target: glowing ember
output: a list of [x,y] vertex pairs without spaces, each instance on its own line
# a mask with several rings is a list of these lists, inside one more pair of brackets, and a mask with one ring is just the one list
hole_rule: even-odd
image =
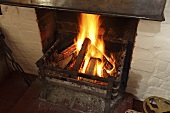
[[[88,50],[85,56],[83,65],[82,66],[78,72],[85,73],[88,65],[91,58],[96,58],[102,60],[100,61],[96,61],[96,63],[93,70],[95,71],[93,75],[96,75],[100,77],[105,77],[103,76],[103,72],[104,68],[106,71],[106,72],[110,74],[114,71],[115,67],[115,62],[105,55],[105,47],[104,42],[102,37],[99,38],[98,36],[99,26],[100,28],[100,23],[99,19],[100,15],[89,14],[84,14],[83,12],[80,16],[79,27],[80,27],[80,31],[78,35],[76,40],[75,41],[77,51],[77,55],[81,49],[83,43],[85,39],[85,38],[89,38],[91,40],[91,44],[88,48]],[[104,61],[104,57],[113,65],[113,69],[109,70],[106,69],[104,67],[105,63]]]

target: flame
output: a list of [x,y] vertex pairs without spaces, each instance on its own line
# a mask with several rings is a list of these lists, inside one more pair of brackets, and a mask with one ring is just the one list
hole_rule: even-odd
[[103,77],[103,63],[102,63],[98,61],[97,60],[97,64],[96,69],[97,67],[96,71],[97,69],[97,74],[99,77]]
[[105,47],[104,42],[102,37],[99,38],[98,35],[99,28],[101,23],[100,23],[99,19],[100,15],[89,14],[81,13],[80,17],[79,22],[80,31],[79,32],[76,40],[75,41],[77,53],[78,54],[81,49],[83,43],[85,39],[85,38],[89,38],[91,41],[91,46],[89,46],[88,50],[84,59],[83,67],[79,70],[79,72],[84,73],[86,72],[86,69],[90,60],[90,58],[97,58],[101,59],[101,63],[100,61],[96,61],[96,64],[94,68],[95,72],[93,73],[98,75],[96,76],[103,77],[103,67],[104,65],[103,60],[103,56],[105,52],[104,50]]
[[87,14],[81,13],[80,17],[79,26],[80,24],[79,28],[80,26],[80,31],[77,38],[76,43],[77,47],[77,51],[79,52],[84,41],[86,37],[90,39],[92,44],[95,45],[97,41],[96,39],[99,37],[97,37],[98,33],[98,29],[100,25],[99,20],[100,15],[99,17],[99,15]]

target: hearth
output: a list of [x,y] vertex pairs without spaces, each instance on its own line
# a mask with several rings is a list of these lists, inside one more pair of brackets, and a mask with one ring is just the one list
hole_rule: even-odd
[[[105,105],[104,112],[109,112],[113,105],[113,103],[111,107],[111,102],[120,99],[121,95],[125,90],[128,78],[128,74],[131,60],[133,47],[135,40],[138,19],[134,19],[117,17],[81,13],[77,13],[64,11],[50,11],[37,9],[37,12],[40,29],[42,38],[43,50],[45,53],[36,63],[39,69],[39,73],[41,76],[44,87],[45,88],[42,94],[42,98],[46,99],[51,94],[48,94],[50,88],[49,84],[53,85],[53,84],[57,85],[80,92],[82,92],[102,98],[105,100]],[[81,49],[77,52],[78,39],[81,34],[82,30],[80,24],[82,25],[84,21],[87,21],[88,16],[92,16],[92,18],[98,16],[100,16],[100,21],[102,21],[99,26],[95,26],[97,33],[96,43],[92,44],[94,38],[89,38],[87,33],[91,31],[86,31],[86,35],[84,35],[83,40],[80,45]],[[89,51],[94,52],[96,55],[91,55],[88,60],[87,67],[82,71],[84,66],[86,63],[85,58],[89,55]],[[103,40],[104,46],[103,44],[104,53],[95,45],[100,44],[100,40]],[[95,67],[99,62],[103,63],[101,67],[102,71],[98,73]],[[54,37],[51,37],[51,34],[47,37],[46,33],[51,32],[51,30]],[[88,22],[83,25],[87,25],[85,30],[89,29]],[[50,48],[51,40],[55,41],[53,45]],[[50,27],[50,31],[48,27],[50,25],[57,25],[54,27]],[[83,20],[83,15],[87,20]],[[44,23],[42,27],[42,19]],[[46,17],[48,14],[48,20]],[[56,24],[50,24],[54,22]]]

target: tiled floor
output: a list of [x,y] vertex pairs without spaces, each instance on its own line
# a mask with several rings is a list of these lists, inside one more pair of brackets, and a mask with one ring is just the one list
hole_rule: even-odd
[[17,102],[27,89],[28,88],[25,83],[24,83],[22,79],[17,73],[15,73],[8,75],[5,79],[5,80],[0,83],[0,113],[8,113],[14,106]]
[[[41,81],[37,78],[33,77],[31,77],[32,79],[31,80],[33,81],[31,86],[28,88],[22,79],[17,73],[13,73],[5,79],[5,81],[0,84],[0,113],[79,113],[78,111],[69,109],[68,107],[58,105],[54,105],[39,98],[40,93],[42,90],[42,85]],[[114,110],[113,113],[123,113],[128,109],[132,108],[133,102],[133,96],[128,94],[121,100],[117,106],[117,109]],[[139,111],[141,110],[139,106],[137,106]],[[137,104],[140,105],[141,107],[141,104]],[[138,101],[135,102],[138,103]]]
[[78,112],[70,110],[67,108],[61,106],[53,105],[52,104],[45,101],[39,98],[41,90],[42,90],[42,85],[40,81],[40,80],[36,79],[38,80],[35,80],[31,86],[20,99],[15,106],[10,112],[11,113],[78,113]]
[[79,113],[77,112],[61,106],[51,105],[53,104],[48,103],[41,99],[39,99],[39,97],[42,87],[42,85],[39,79],[36,76],[36,81],[31,75],[32,84],[28,89],[27,85],[24,82],[22,78],[16,73],[11,73],[13,74],[9,74],[4,81],[0,83],[0,113]]

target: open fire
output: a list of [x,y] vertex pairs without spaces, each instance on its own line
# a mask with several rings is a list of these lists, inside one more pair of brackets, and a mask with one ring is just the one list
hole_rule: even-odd
[[[127,40],[126,34],[124,34],[124,29],[127,27],[123,27],[124,23],[119,22],[114,25],[111,25],[115,23],[111,21],[110,22],[108,17],[103,20],[103,17],[99,15],[81,13],[78,21],[76,21],[76,28],[80,29],[70,32],[60,26],[65,26],[63,21],[59,20],[57,21],[58,33],[57,38],[55,42],[51,47],[36,63],[39,69],[39,73],[41,76],[44,87],[42,94],[42,98],[47,99],[48,95],[49,88],[48,84],[52,84],[70,89],[78,92],[87,94],[91,97],[92,95],[97,96],[98,100],[102,99],[105,103],[105,107],[101,109],[106,113],[111,109],[111,101],[113,100],[120,99],[122,73],[124,68],[124,64],[125,60],[128,41]],[[70,25],[66,27],[71,29]],[[115,20],[120,21],[116,17]]]
[[[82,52],[86,52],[85,55],[86,56],[80,56],[83,57],[83,62],[80,67],[79,72],[97,76],[102,77],[106,77],[107,74],[103,74],[105,73],[103,72],[111,74],[109,75],[112,76],[112,74],[115,70],[114,57],[108,57],[105,52],[105,46],[103,38],[104,32],[99,36],[99,28],[101,24],[99,18],[100,17],[99,15],[89,14],[84,14],[82,13],[81,15],[79,24],[80,30],[76,40],[75,39],[76,49],[77,54],[78,56],[82,48],[83,43],[86,43],[88,43],[85,48],[87,48],[87,50]],[[88,41],[87,41],[86,37],[87,38],[91,40]],[[86,42],[85,41],[86,38],[86,41]]]

